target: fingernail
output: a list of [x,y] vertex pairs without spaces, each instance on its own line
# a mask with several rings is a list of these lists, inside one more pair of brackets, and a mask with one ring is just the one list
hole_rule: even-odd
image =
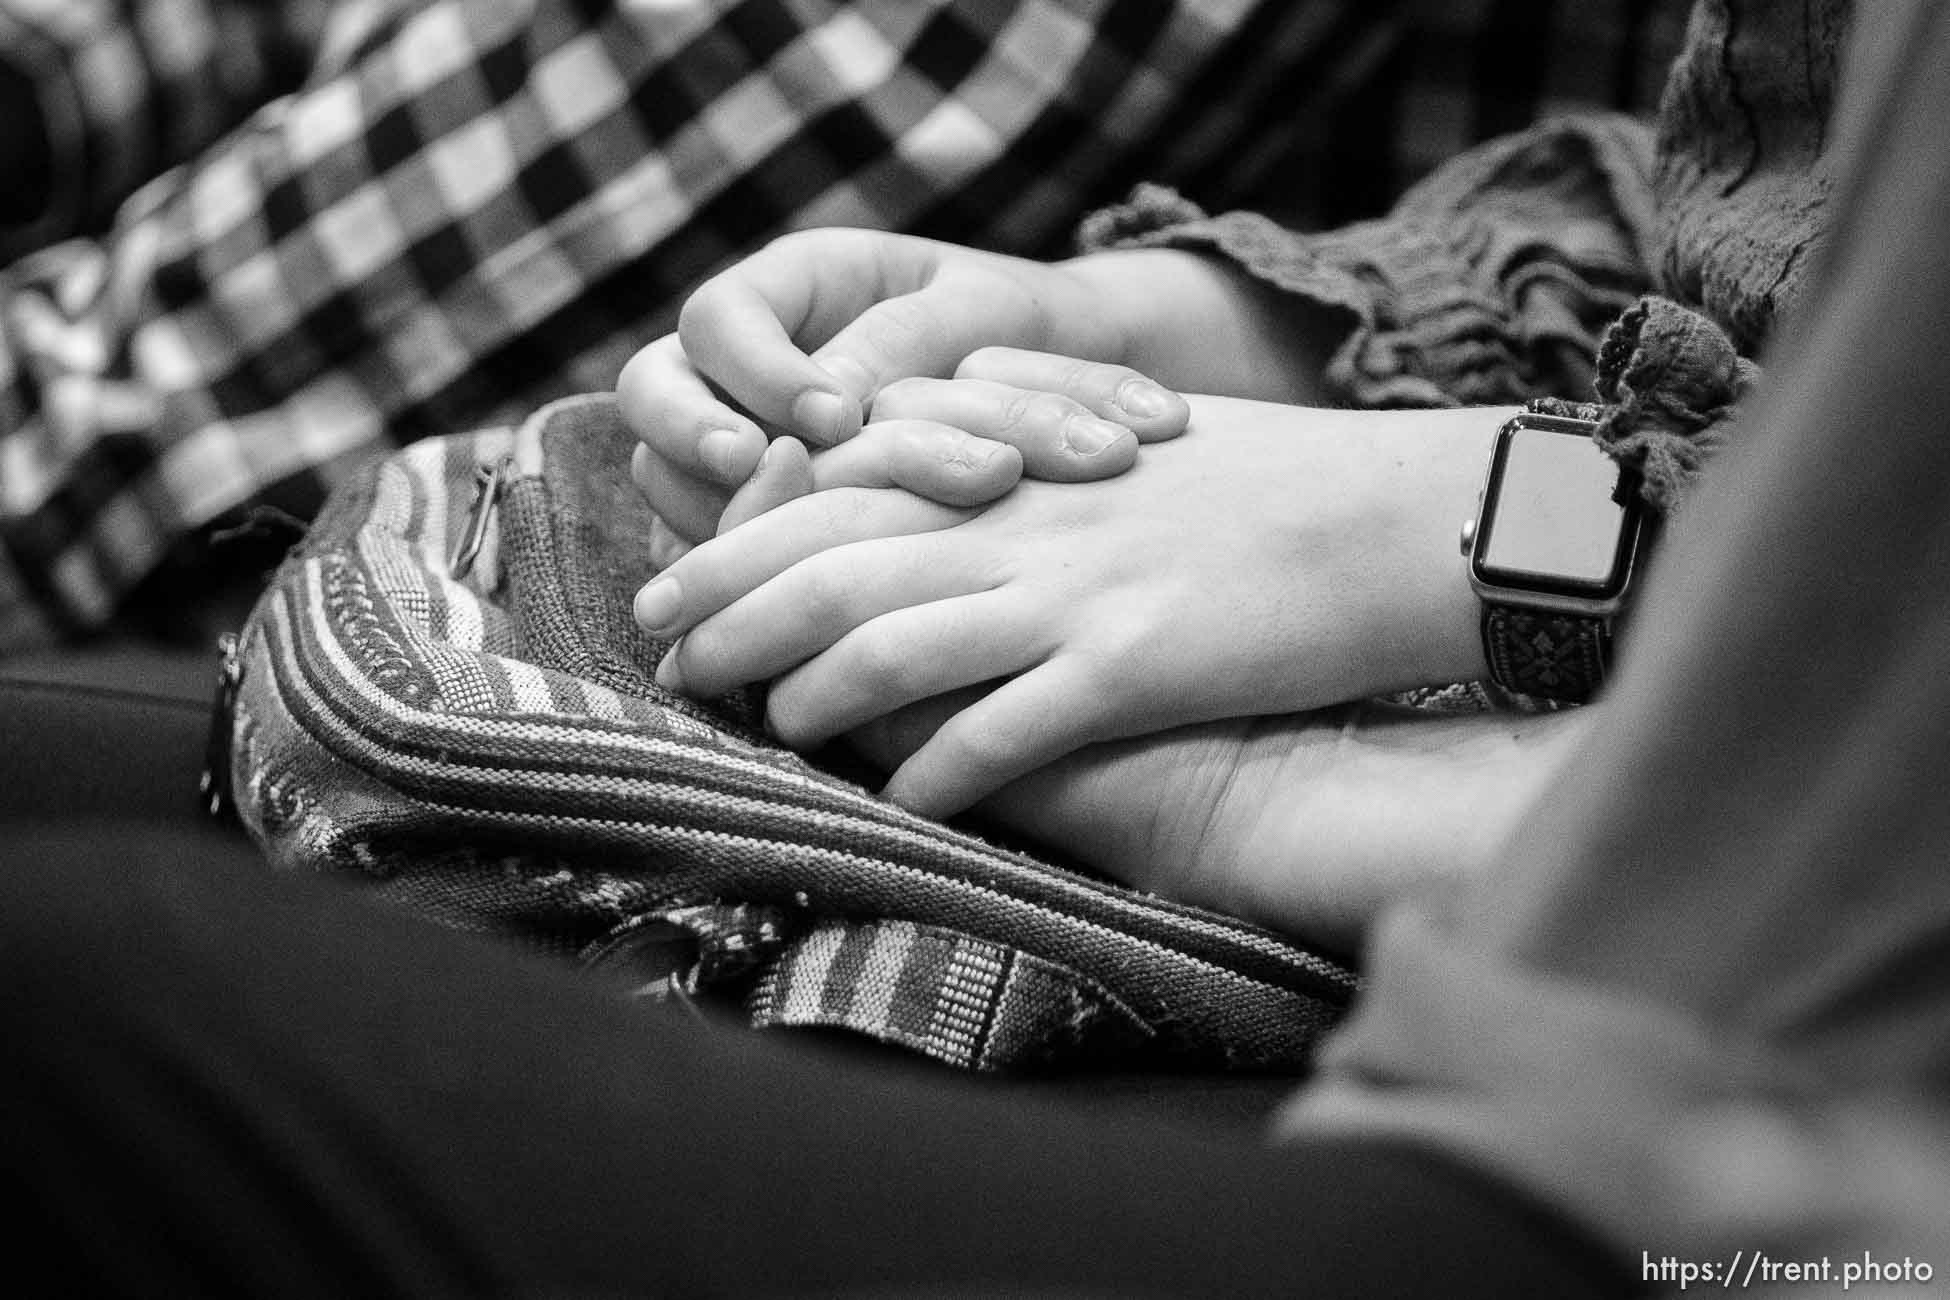
[[1080,455],[1088,456],[1102,452],[1125,433],[1121,427],[1093,416],[1072,416],[1063,426],[1062,439],[1066,447]]
[[678,664],[677,648],[673,646],[660,663],[655,674],[655,682],[664,689],[679,693],[684,692],[685,686],[681,670]]
[[734,458],[740,438],[737,433],[728,429],[719,429],[706,434],[698,444],[697,452],[700,461],[719,482],[728,485],[735,485],[736,473]]
[[676,621],[682,610],[682,592],[674,579],[660,577],[638,592],[634,605],[635,618],[641,627],[652,632],[662,631]]
[[800,395],[791,408],[793,421],[798,431],[822,446],[832,446],[839,439],[844,410],[844,400],[836,394],[818,390],[808,390]]
[[1140,418],[1155,418],[1166,414],[1170,405],[1169,395],[1155,384],[1142,379],[1132,379],[1126,381],[1118,390],[1116,402],[1123,411]]

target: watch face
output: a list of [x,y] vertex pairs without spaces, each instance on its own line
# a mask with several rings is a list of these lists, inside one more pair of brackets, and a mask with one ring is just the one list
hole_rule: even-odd
[[1472,561],[1477,578],[1495,586],[1560,595],[1604,599],[1620,594],[1628,577],[1637,512],[1616,500],[1621,470],[1580,428],[1574,431],[1532,423],[1520,417],[1499,434],[1484,497]]

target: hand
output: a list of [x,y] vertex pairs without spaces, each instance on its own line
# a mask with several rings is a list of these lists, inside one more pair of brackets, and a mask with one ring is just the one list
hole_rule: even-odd
[[[1473,878],[1492,865],[1505,839],[1601,705],[1550,714],[1434,714],[1396,705],[1365,701],[1307,714],[1228,719],[1085,748],[1003,787],[980,803],[982,814],[1134,887],[1282,930],[1347,953],[1358,952],[1364,930],[1385,906],[1412,890]],[[980,692],[974,690],[913,705],[850,734],[849,744],[883,770],[894,770]]]
[[[686,302],[677,332],[647,346],[625,367],[618,384],[620,408],[643,442],[637,472],[675,537],[691,544],[713,535],[731,494],[749,480],[770,436],[792,434],[818,450],[848,442],[878,391],[897,379],[961,374],[1064,393],[1147,441],[1171,437],[1183,427],[1184,410],[1169,390],[1211,392],[1283,402],[1317,402],[1316,380],[1346,324],[1340,313],[1276,291],[1220,260],[1174,249],[1118,250],[1052,265],[992,255],[917,238],[863,230],[817,230],[788,235],[708,281]],[[1157,381],[1159,389],[1119,383],[1090,395],[1044,376],[1032,382],[956,367],[991,347],[1028,349],[1125,366]],[[865,459],[889,467],[883,476],[926,496],[961,505],[973,500],[957,471],[941,476],[935,467],[955,457],[937,433],[905,438]],[[1103,478],[1128,466],[1115,460],[1067,464],[1062,449],[1033,438],[1018,443],[1031,478]]]
[[[663,683],[704,697],[773,676],[767,722],[786,743],[812,746],[904,705],[973,684],[1011,679],[951,719],[895,772],[884,793],[914,810],[943,816],[1082,745],[1217,718],[1302,711],[1409,685],[1482,676],[1476,604],[1453,546],[1504,411],[1358,413],[1195,397],[1187,436],[1147,449],[1140,464],[1119,479],[1088,487],[1030,482],[983,511],[949,508],[896,491],[846,490],[806,496],[694,550],[638,595],[638,619],[662,636],[684,635],[658,672]],[[911,401],[948,400],[946,386]]]
[[[908,378],[882,388],[871,403],[872,420],[847,442],[808,455],[796,438],[780,437],[762,455],[757,469],[734,490],[673,466],[646,444],[636,447],[631,472],[664,526],[652,540],[653,558],[666,565],[691,544],[722,532],[808,491],[848,487],[898,487],[946,505],[980,505],[1002,496],[1024,475],[1051,481],[1083,481],[1121,474],[1136,461],[1139,443],[1178,436],[1190,414],[1183,398],[1126,367],[1004,347],[988,347],[960,361],[956,384]],[[682,385],[655,390],[668,402]],[[1139,405],[1147,412],[1141,419],[1129,413]]]
[[[982,348],[1052,349],[1066,356],[1118,363],[1128,345],[1093,287],[1065,267],[987,254],[918,238],[861,230],[821,230],[788,235],[708,281],[685,303],[678,331],[647,346],[625,367],[617,386],[622,412],[643,441],[635,466],[657,512],[677,535],[693,543],[712,535],[731,494],[750,478],[771,433],[794,435],[816,449],[841,447],[861,429],[863,411],[885,385],[904,377],[956,375],[1062,394],[1145,441],[1176,436],[1186,420],[1182,399],[1126,369],[1071,375],[1076,363],[1046,358],[1040,367],[983,353]],[[911,425],[819,474],[821,485],[890,482],[953,504],[994,498],[1001,473],[970,475],[959,451],[966,438]],[[1069,480],[1107,476],[1128,468],[1131,452],[1087,449],[1057,437],[1062,421],[1037,420],[992,431],[1019,451],[1027,474]]]

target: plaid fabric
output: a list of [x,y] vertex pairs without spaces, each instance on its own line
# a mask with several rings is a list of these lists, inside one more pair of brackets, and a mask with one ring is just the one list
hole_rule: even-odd
[[1413,0],[1405,40],[1390,52],[1384,64],[1344,108],[1323,148],[1330,158],[1329,173],[1342,193],[1339,206],[1325,214],[1331,226],[1380,213],[1408,186],[1476,144],[1562,113],[1598,108],[1647,117],[1658,105],[1672,59],[1682,44],[1692,0],[1596,0],[1564,4],[1554,0]]
[[[185,540],[253,501],[307,517],[351,465],[379,445],[511,418],[568,392],[607,389],[629,352],[661,330],[684,289],[737,253],[789,228],[833,223],[896,228],[1022,253],[1055,252],[1080,214],[1145,178],[1165,180],[1212,205],[1339,213],[1278,195],[1378,196],[1415,164],[1396,138],[1439,139],[1453,103],[1436,89],[1408,98],[1410,77],[1453,78],[1453,50],[1405,42],[1402,5],[1340,0],[1033,0],[1014,4],[905,0],[814,5],[778,0],[399,0],[268,7],[239,0],[0,0],[12,59],[34,78],[62,166],[51,234],[80,232],[114,200],[172,158],[194,155],[128,197],[105,236],[44,249],[0,273],[0,652],[99,627],[159,568],[195,568],[204,556]],[[1563,82],[1630,99],[1644,77],[1589,78],[1587,64],[1633,68],[1658,45],[1643,2],[1488,6],[1481,21],[1527,15],[1579,59],[1563,66]],[[1472,133],[1547,101],[1537,82],[1473,76]],[[253,102],[275,95],[304,68],[303,83],[216,139]]]
[[67,235],[102,229],[128,194],[163,170],[192,157],[273,97],[295,88],[315,61],[330,4],[264,3],[260,0],[3,0],[0,14],[0,59],[32,72],[50,151],[61,163],[41,218],[28,230],[0,230],[0,254],[13,254]]
[[[1297,1069],[1355,992],[1346,968],[1264,930],[1036,861],[906,812],[752,734],[750,707],[736,699],[709,709],[660,690],[645,670],[661,652],[630,619],[631,594],[653,571],[635,546],[649,518],[625,471],[631,439],[609,398],[577,398],[545,410],[520,429],[427,440],[356,475],[332,501],[244,630],[227,765],[242,821],[281,868],[345,873],[385,896],[452,924],[526,938],[640,985],[663,983],[742,996],[755,1024],[842,1026],[975,1070],[1139,1057],[1241,1069]],[[449,556],[477,522],[484,538],[464,579],[454,579]],[[479,466],[510,466],[499,497],[474,491]]]

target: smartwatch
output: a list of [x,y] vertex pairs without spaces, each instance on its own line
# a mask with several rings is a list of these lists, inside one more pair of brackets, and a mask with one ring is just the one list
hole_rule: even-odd
[[1594,694],[1610,666],[1614,622],[1624,605],[1647,524],[1637,476],[1610,458],[1591,438],[1601,409],[1584,403],[1534,403],[1499,429],[1475,516],[1464,524],[1460,541],[1471,585],[1482,601],[1482,643],[1493,681],[1511,691],[1558,701],[1582,702]]

